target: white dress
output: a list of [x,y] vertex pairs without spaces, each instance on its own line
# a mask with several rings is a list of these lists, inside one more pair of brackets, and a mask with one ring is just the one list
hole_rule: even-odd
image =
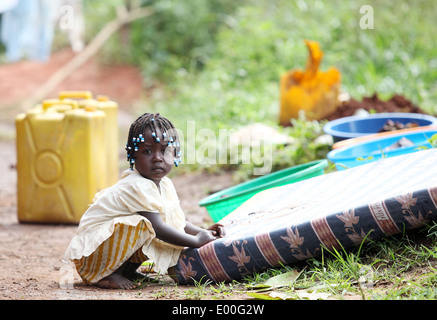
[[170,244],[157,239],[152,226],[149,220],[137,213],[143,211],[159,213],[163,221],[180,231],[184,231],[186,223],[184,214],[180,206],[179,199],[173,184],[169,178],[165,177],[160,181],[159,190],[154,182],[141,176],[137,171],[128,169],[124,171],[119,181],[114,185],[96,194],[93,203],[81,218],[77,231],[66,251],[64,257],[64,261],[73,261],[79,274],[86,283],[92,284],[111,274],[128,259],[135,255],[135,261],[151,259],[154,263],[154,269],[163,275],[169,267],[176,265],[183,247]]

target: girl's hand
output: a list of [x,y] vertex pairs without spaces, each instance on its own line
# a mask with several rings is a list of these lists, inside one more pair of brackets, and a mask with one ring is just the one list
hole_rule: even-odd
[[223,225],[217,223],[212,225],[206,230],[210,230],[215,237],[217,238],[221,238],[225,236],[225,230]]
[[213,235],[211,231],[207,230],[203,230],[199,232],[195,237],[198,243],[198,247],[200,247],[216,239]]
[[177,245],[195,248],[203,245],[216,239],[211,230],[207,230],[196,227],[188,222],[185,229],[185,233],[180,231],[163,222],[159,213],[149,212],[137,212],[146,218],[150,221],[155,232],[157,238],[165,242]]

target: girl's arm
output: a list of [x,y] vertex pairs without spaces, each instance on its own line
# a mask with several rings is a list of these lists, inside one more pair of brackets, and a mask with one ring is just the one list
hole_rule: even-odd
[[[223,237],[225,234],[224,229],[222,224],[217,223],[212,225],[207,229],[208,231],[209,229],[216,238]],[[202,231],[206,230],[204,229],[200,228],[191,223],[187,221],[186,223],[185,232],[192,235],[195,235]]]
[[191,235],[196,235],[200,232],[204,230],[205,229],[200,228],[188,221],[186,221],[186,223],[185,232]]
[[151,223],[154,229],[157,238],[163,241],[176,245],[190,247],[199,247],[207,243],[216,239],[210,231],[201,229],[201,231],[193,235],[182,232],[172,227],[164,222],[161,217],[159,213],[151,212],[137,212],[141,215],[148,219]]

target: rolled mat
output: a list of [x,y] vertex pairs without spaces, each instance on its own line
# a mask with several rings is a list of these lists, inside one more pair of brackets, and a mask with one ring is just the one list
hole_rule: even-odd
[[334,172],[292,184],[266,190],[252,197],[233,212],[220,221],[225,227],[226,237],[211,242],[199,248],[187,248],[180,256],[176,269],[181,284],[210,280],[214,282],[237,280],[246,275],[269,268],[292,264],[321,254],[322,247],[331,248],[346,248],[360,244],[365,240],[375,240],[420,227],[437,219],[437,149],[430,149],[404,155],[385,159],[346,170]]

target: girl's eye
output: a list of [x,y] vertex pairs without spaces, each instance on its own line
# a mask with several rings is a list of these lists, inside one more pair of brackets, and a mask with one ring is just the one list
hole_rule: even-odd
[[151,154],[152,152],[152,150],[150,149],[145,149],[143,152],[146,154]]

